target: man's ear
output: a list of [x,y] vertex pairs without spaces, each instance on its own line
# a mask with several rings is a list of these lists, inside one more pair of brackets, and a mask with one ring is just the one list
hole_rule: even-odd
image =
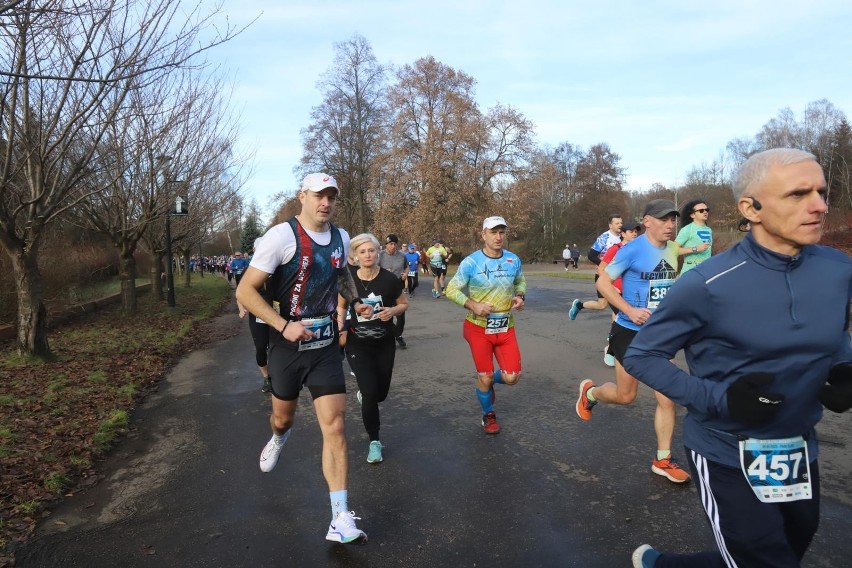
[[752,197],[741,197],[737,204],[739,211],[744,218],[748,219],[750,223],[760,223],[760,216],[759,212],[762,208],[762,206],[758,200]]

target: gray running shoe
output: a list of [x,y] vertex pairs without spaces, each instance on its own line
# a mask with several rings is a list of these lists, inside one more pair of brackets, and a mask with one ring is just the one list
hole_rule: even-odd
[[632,555],[632,563],[634,568],[653,568],[657,560],[661,555],[660,553],[649,545],[643,544],[634,551]]

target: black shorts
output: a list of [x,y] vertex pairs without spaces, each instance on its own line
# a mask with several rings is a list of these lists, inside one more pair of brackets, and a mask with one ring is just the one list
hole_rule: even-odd
[[438,277],[442,275],[442,271],[441,267],[432,265],[430,264],[429,266],[431,273],[434,277]]
[[277,398],[289,401],[296,400],[303,386],[308,386],[313,398],[328,394],[344,394],[346,390],[340,348],[336,339],[329,345],[319,349],[300,351],[281,341],[272,340],[268,354],[268,368],[272,386],[272,394]]
[[618,362],[623,364],[623,358],[627,349],[638,331],[627,328],[613,321],[611,328],[609,339],[609,351],[615,357]]

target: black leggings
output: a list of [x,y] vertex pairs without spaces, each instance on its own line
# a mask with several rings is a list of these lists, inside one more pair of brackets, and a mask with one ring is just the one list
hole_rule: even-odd
[[255,347],[255,352],[256,362],[259,367],[263,367],[267,366],[267,358],[269,338],[269,326],[262,323],[258,323],[256,318],[253,314],[249,313],[249,324],[250,330]]
[[362,398],[361,410],[363,423],[371,441],[379,440],[380,421],[379,404],[385,400],[388,394],[391,381],[395,356],[394,336],[390,332],[382,338],[373,340],[369,339],[361,340],[350,337],[347,342],[346,349],[347,358],[350,366],[355,375]]
[[403,335],[405,324],[405,314],[404,312],[398,316],[394,319],[396,320],[394,328],[394,332],[396,337],[400,337]]

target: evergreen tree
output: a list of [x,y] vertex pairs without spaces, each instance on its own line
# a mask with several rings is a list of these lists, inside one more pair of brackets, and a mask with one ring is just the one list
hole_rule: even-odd
[[253,200],[249,206],[247,215],[241,228],[240,250],[248,255],[252,255],[254,241],[264,234],[264,228],[261,223],[258,206]]

